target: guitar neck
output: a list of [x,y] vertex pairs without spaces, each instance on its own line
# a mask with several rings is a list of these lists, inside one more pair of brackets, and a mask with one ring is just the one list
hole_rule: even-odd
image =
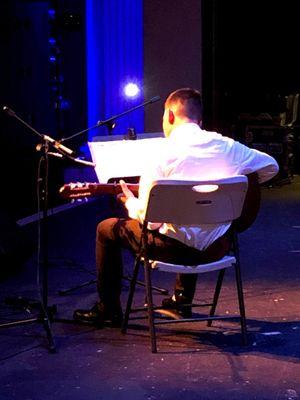
[[[122,193],[122,189],[120,184],[109,183],[105,184],[93,183],[84,183],[74,184],[65,184],[60,188],[59,192],[62,197],[66,199],[75,199],[89,197],[97,196],[106,194],[115,195]],[[127,184],[128,189],[132,191],[134,195],[138,195],[139,184]]]

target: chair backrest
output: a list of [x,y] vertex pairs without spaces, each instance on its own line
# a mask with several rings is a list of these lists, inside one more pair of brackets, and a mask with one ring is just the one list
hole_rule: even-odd
[[241,213],[247,189],[248,181],[246,176],[241,175],[233,177],[215,180],[205,181],[159,180],[154,182],[150,191],[145,218],[146,221],[155,222],[162,222],[180,225],[195,225],[224,223],[232,221],[239,217]]

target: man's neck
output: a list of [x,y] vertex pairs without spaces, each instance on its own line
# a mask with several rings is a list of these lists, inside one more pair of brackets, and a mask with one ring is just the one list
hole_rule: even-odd
[[187,130],[193,129],[194,130],[196,128],[192,128],[192,125],[196,126],[200,128],[200,126],[195,122],[188,121],[174,126],[172,130],[168,136],[168,137],[172,136],[177,135],[177,132],[184,132]]

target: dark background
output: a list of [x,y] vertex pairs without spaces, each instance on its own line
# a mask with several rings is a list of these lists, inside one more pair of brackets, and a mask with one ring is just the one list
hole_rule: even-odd
[[266,112],[274,116],[285,110],[285,96],[299,91],[299,62],[296,55],[297,44],[299,35],[296,3],[292,1],[279,2],[263,1],[245,1],[241,2],[230,0],[225,2],[219,1],[203,1],[203,90],[206,101],[206,116],[207,124],[212,128],[228,126],[231,121],[235,121],[239,114],[245,112],[253,115]]
[[[243,136],[243,131],[234,130],[241,114],[248,113],[251,117],[268,112],[273,119],[272,123],[278,123],[280,114],[286,108],[286,96],[299,91],[299,64],[297,52],[298,38],[296,1],[248,1],[192,0],[185,2],[177,0],[144,0],[144,65],[145,99],[148,93],[156,93],[164,99],[170,91],[182,86],[193,86],[202,90],[204,102],[204,128],[219,130],[228,135]],[[44,1],[5,0],[0,2],[0,105],[7,105],[39,131],[58,138],[86,128],[85,19],[85,0]],[[1,209],[6,211],[14,220],[36,211],[36,165],[39,155],[34,148],[40,139],[14,119],[0,112],[1,146],[1,180],[2,184]],[[64,179],[64,169],[68,167],[67,163],[51,159],[50,172],[50,205],[59,204],[57,191]],[[145,109],[145,132],[160,132],[163,102],[158,106]],[[71,143],[73,148],[79,149],[86,140],[84,135]],[[48,13],[49,7],[56,10],[55,22]],[[48,59],[54,55],[57,61],[55,69]],[[57,42],[53,46],[47,41],[53,36]]]
[[163,106],[163,102],[170,92],[182,87],[188,86],[197,88],[201,90],[202,80],[202,27],[201,18],[202,12],[200,0],[179,1],[168,0],[164,1],[154,0],[155,1],[146,0],[144,3],[144,70],[145,98],[149,98],[151,93],[156,93],[161,96],[162,100],[159,107],[148,107],[145,111],[145,128],[146,132],[156,132],[161,131],[161,126]]
[[[86,127],[85,46],[84,10],[85,6],[83,1],[5,1],[0,2],[0,43],[1,49],[0,82],[0,104],[9,106],[23,119],[31,125],[39,132],[57,138],[76,132]],[[36,189],[37,163],[40,153],[36,152],[35,147],[40,141],[39,137],[26,128],[16,120],[2,113],[0,117],[2,154],[1,159],[1,173],[5,196],[1,198],[3,204],[16,219],[36,212]],[[57,204],[57,191],[63,180],[63,170],[68,166],[59,160],[51,159],[49,174],[49,205]],[[78,147],[87,137],[81,137],[77,142],[73,140],[72,147]],[[48,8],[56,10],[56,17],[53,21],[48,13]],[[52,64],[49,57],[56,57],[56,62]],[[52,46],[49,42],[50,37],[56,41]]]

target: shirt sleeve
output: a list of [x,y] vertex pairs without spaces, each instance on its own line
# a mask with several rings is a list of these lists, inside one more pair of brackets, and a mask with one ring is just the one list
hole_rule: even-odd
[[250,148],[236,141],[234,147],[234,152],[236,161],[239,166],[239,174],[247,175],[253,172],[258,172],[259,184],[267,181],[274,177],[279,171],[279,167],[277,161],[270,155],[255,149]]

